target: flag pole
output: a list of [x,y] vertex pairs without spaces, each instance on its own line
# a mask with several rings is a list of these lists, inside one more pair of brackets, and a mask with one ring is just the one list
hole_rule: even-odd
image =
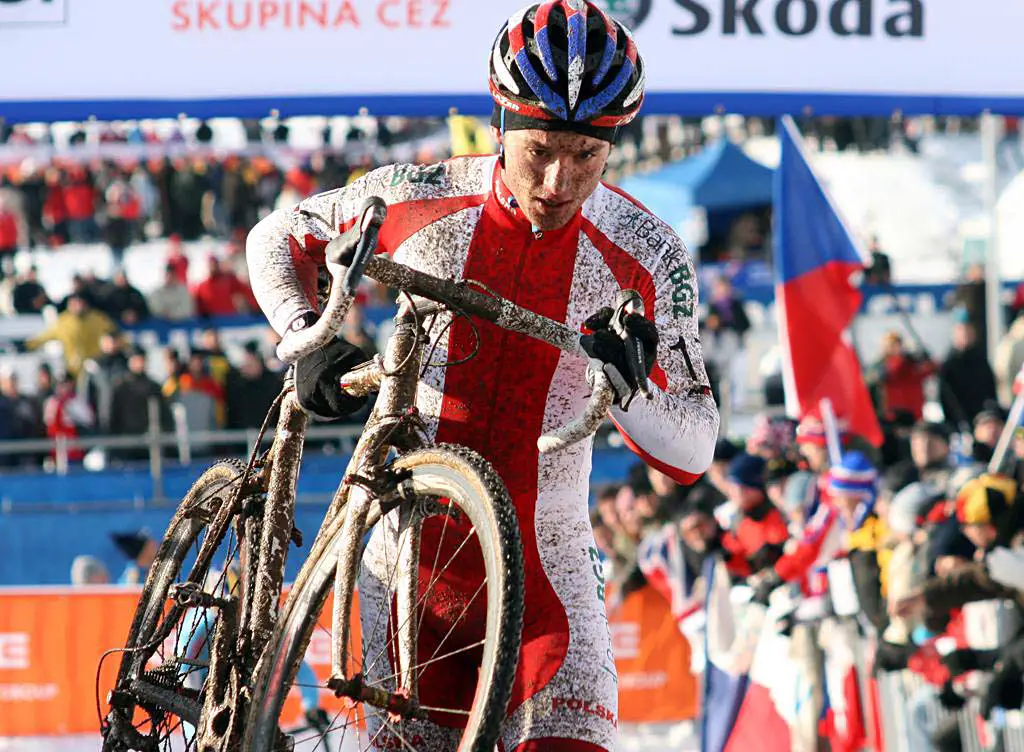
[[821,414],[831,466],[836,467],[842,462],[842,451],[840,437],[837,420],[831,400],[827,398],[823,398],[819,403]]
[[990,219],[990,231],[987,245],[985,269],[986,273],[986,310],[987,332],[978,332],[977,336],[986,336],[989,363],[994,363],[996,350],[1003,332],[1000,275],[1000,260],[998,256],[998,200],[999,196],[998,183],[998,120],[990,111],[986,110],[982,116],[981,129],[985,175],[984,197],[985,213]]

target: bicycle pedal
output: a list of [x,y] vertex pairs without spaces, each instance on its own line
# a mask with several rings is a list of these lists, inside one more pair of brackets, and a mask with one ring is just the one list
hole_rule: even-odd
[[297,548],[301,548],[303,545],[303,535],[300,529],[293,525],[291,533],[291,541]]

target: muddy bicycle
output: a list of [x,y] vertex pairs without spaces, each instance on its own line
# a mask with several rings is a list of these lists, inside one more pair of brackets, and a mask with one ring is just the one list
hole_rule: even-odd
[[[444,746],[491,752],[497,743],[517,666],[523,611],[523,558],[515,512],[504,484],[484,458],[466,447],[432,443],[416,404],[421,375],[431,360],[430,332],[443,317],[474,316],[584,358],[580,333],[498,297],[472,282],[441,279],[373,254],[386,209],[381,199],[369,199],[353,229],[328,244],[326,254],[333,281],[321,318],[308,329],[286,334],[277,352],[288,363],[335,338],[363,275],[401,291],[399,310],[384,353],[344,375],[339,385],[353,395],[379,395],[303,567],[280,606],[289,546],[303,542],[294,525],[295,495],[308,416],[299,405],[289,376],[247,462],[217,462],[197,480],[175,513],[145,583],[125,647],[117,650],[121,665],[101,716],[105,751],[327,749],[379,749],[432,750],[429,729],[446,728]],[[555,452],[592,435],[603,422],[616,393],[603,372],[591,368],[591,395],[582,416],[537,440],[540,452]],[[461,701],[447,704],[430,689],[445,660],[459,654],[478,665],[476,686],[465,689]],[[289,693],[325,698],[330,710],[317,707],[318,724],[289,721]],[[312,640],[331,669],[327,679],[312,679],[300,668]],[[439,607],[447,609],[452,628],[423,644],[424,620]],[[471,570],[482,574],[472,588],[448,588],[447,579]],[[456,628],[472,610],[483,628],[469,639]],[[280,408],[271,448],[260,452],[270,416]],[[624,293],[616,313],[638,310],[638,295]],[[438,604],[439,593],[463,592],[462,600]]]

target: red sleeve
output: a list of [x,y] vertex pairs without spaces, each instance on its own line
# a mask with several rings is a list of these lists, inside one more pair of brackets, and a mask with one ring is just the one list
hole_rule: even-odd
[[726,553],[726,565],[729,573],[738,578],[744,578],[748,577],[752,574],[747,558],[747,554],[739,540],[732,532],[727,532],[723,534],[722,545]]
[[793,551],[782,556],[775,565],[775,570],[783,580],[789,582],[796,581],[803,577],[817,559],[833,525],[838,517],[838,512],[831,506],[822,504],[812,519],[808,523],[804,536]]

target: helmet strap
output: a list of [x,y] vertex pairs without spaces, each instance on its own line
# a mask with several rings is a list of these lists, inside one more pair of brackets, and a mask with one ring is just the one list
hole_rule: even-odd
[[502,107],[500,110],[500,121],[499,132],[500,136],[499,145],[499,162],[504,169],[505,166],[505,160],[504,139],[506,130],[505,127],[505,122],[506,110]]

